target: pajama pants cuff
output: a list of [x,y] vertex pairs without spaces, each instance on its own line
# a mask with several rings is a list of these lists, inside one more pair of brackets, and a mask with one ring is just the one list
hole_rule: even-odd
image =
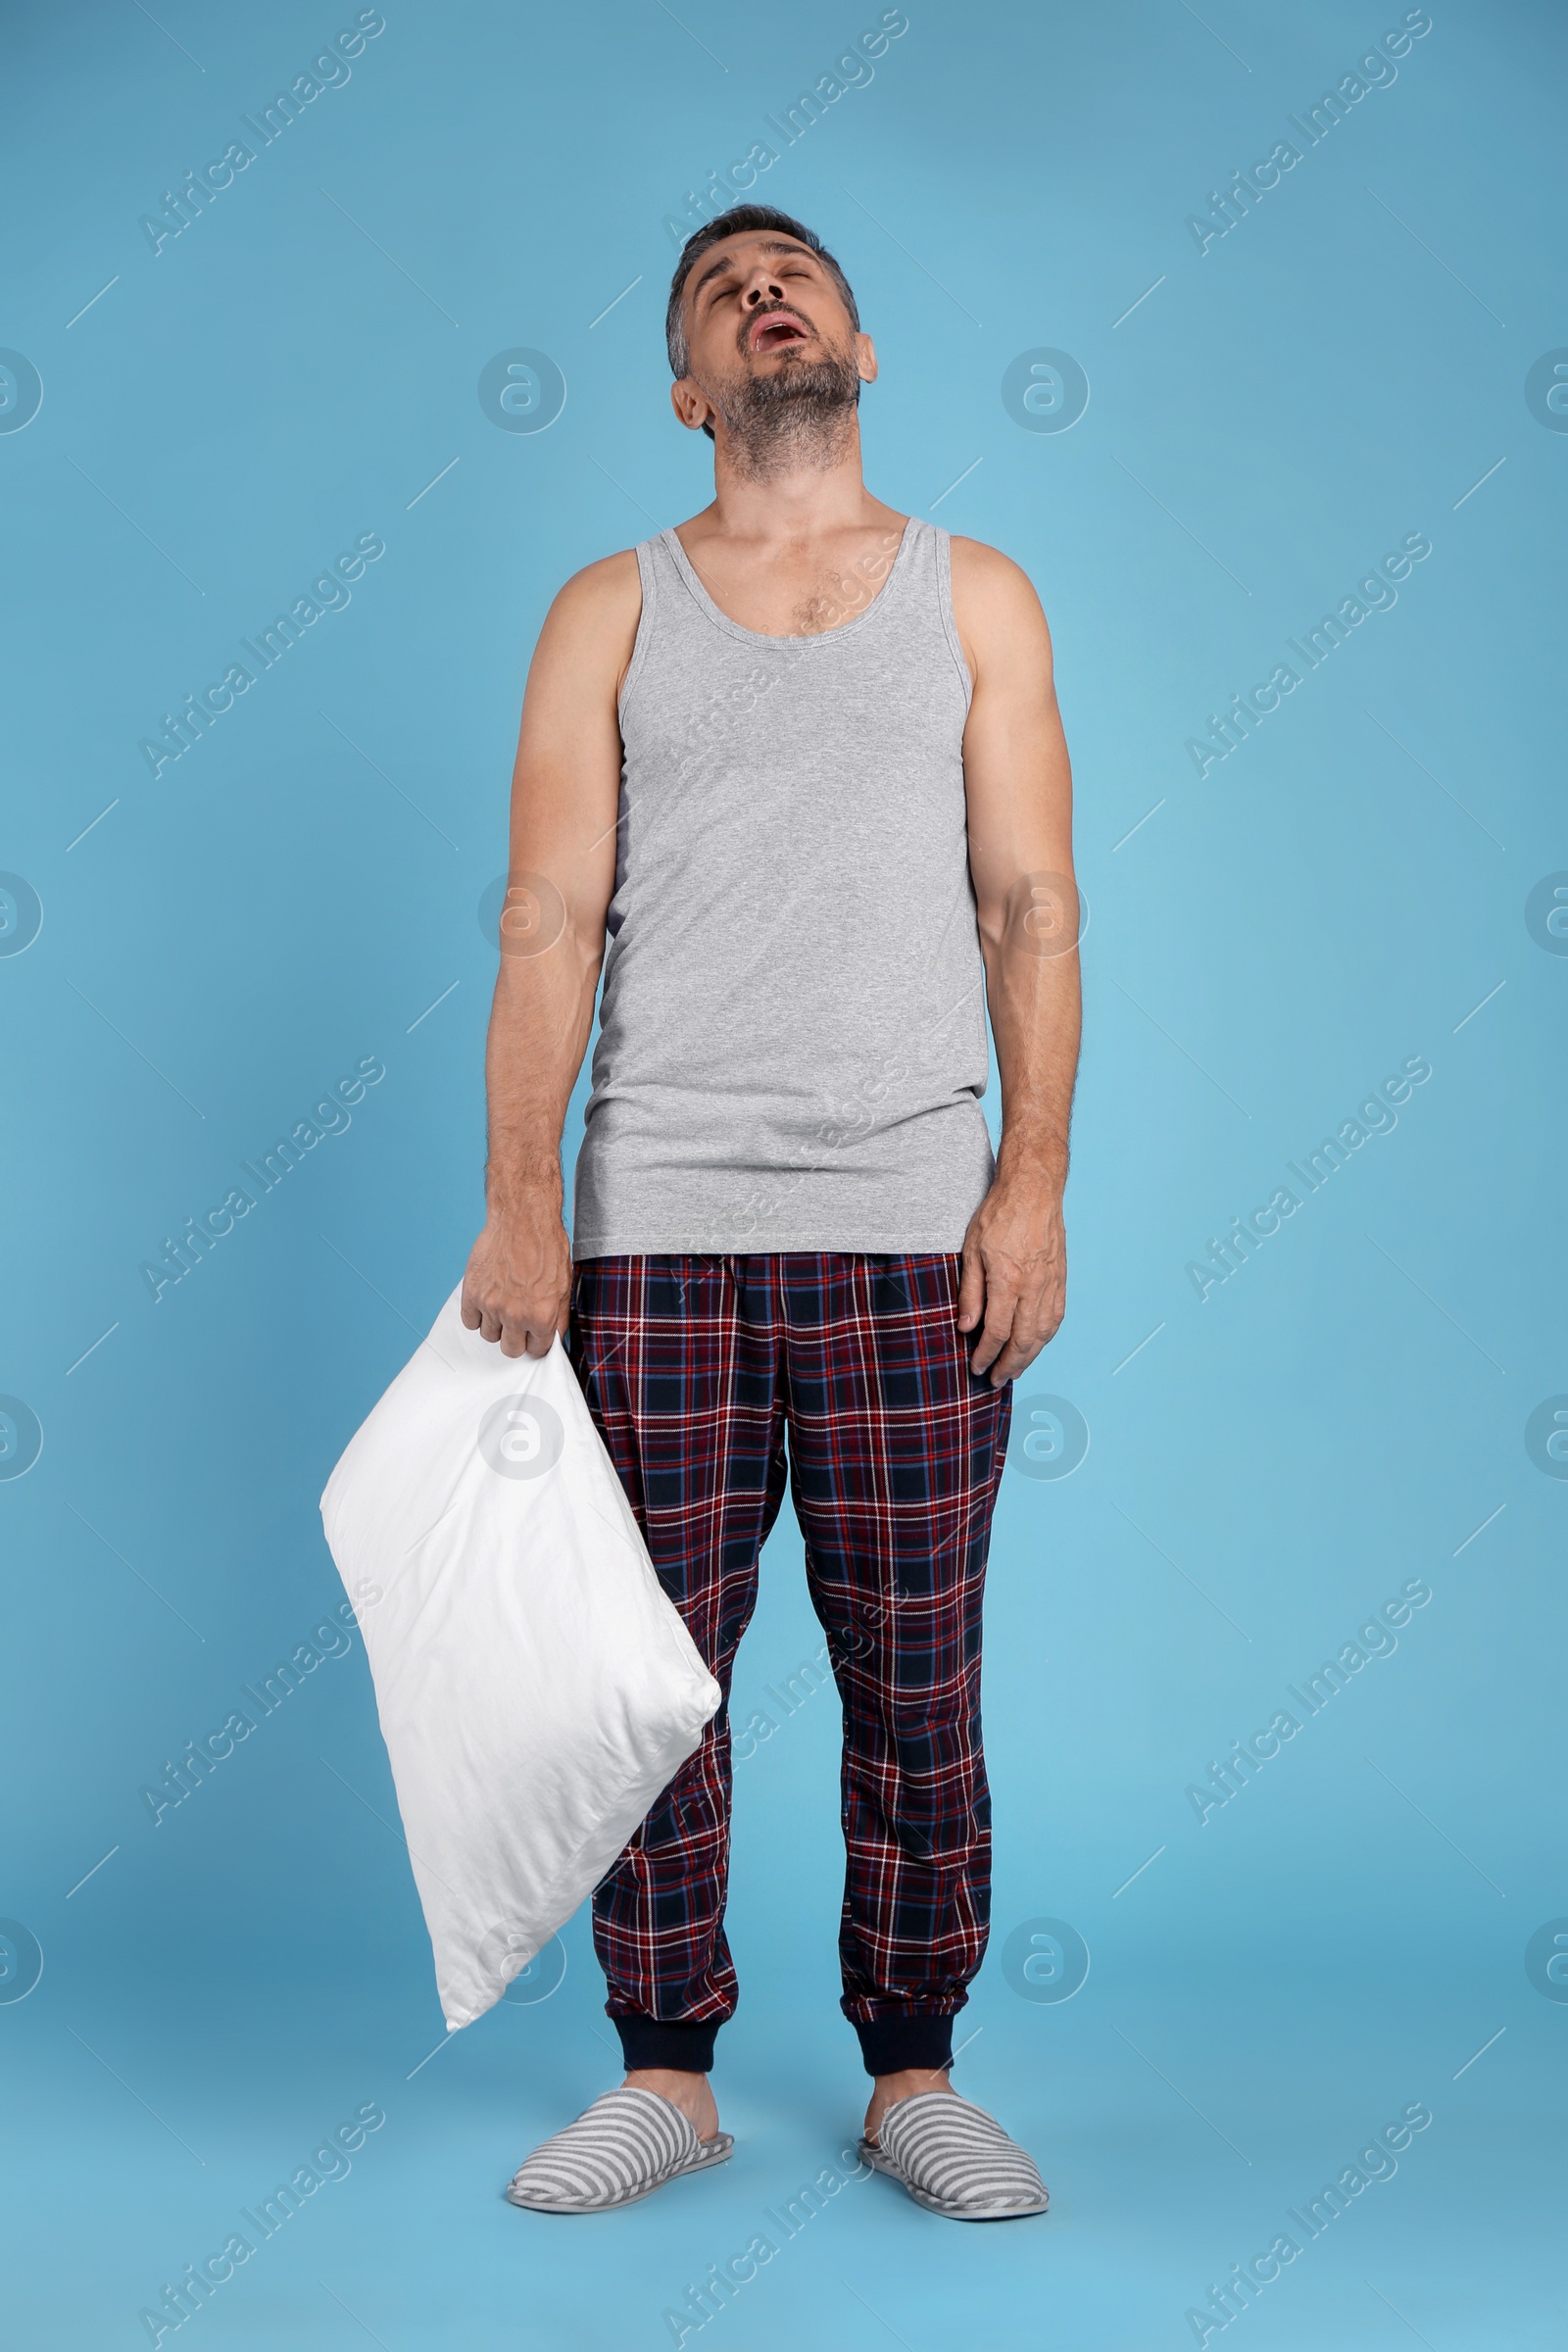
[[952,2065],[954,2017],[950,2014],[906,2013],[887,2015],[868,2021],[851,2020],[859,2038],[865,2071],[873,2077],[912,2069],[939,2071]]
[[612,2017],[621,2041],[624,2063],[628,2072],[641,2069],[663,2069],[707,2073],[712,2069],[715,2037],[720,2019],[696,2022],[664,2022],[641,2014]]

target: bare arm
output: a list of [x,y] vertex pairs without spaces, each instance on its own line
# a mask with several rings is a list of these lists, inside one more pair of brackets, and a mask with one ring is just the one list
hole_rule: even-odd
[[963,745],[970,859],[1002,1090],[1003,1125],[995,1181],[965,1235],[959,1328],[980,1331],[971,1365],[998,1386],[1022,1372],[1058,1329],[1065,1306],[1065,1245],[1061,1205],[1068,1161],[1068,1131],[1080,1038],[1079,914],[1072,863],[1070,766],[1054,693],[1050,633],[1031,582],[1012,562],[975,541],[953,541],[953,607],[974,686]]
[[641,612],[636,557],[625,553],[593,565],[569,581],[551,607],[530,666],[513,785],[508,894],[501,920],[501,957],[487,1041],[488,1143],[485,1226],[470,1255],[463,1289],[462,1319],[509,1354],[544,1354],[566,1324],[572,1261],[564,1223],[560,1147],[565,1111],[588,1041],[614,874],[621,746],[615,710]]

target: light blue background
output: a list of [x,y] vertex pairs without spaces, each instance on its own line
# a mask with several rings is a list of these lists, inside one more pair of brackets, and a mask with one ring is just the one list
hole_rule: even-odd
[[[1431,33],[1204,256],[1183,223],[1404,13],[1336,0],[1130,0],[982,11],[911,0],[908,29],[758,186],[819,227],[849,270],[884,368],[862,411],[872,487],[1024,563],[1054,622],[1091,918],[1064,1329],[1019,1393],[1071,1398],[1093,1442],[1067,1480],[1006,1477],[993,1553],[986,1711],[998,1831],[995,1935],[956,2079],[1037,2151],[1055,2199],[1045,2222],[956,2230],[876,2180],[848,2185],[691,2344],[998,2345],[1148,2352],[1196,2340],[1185,2315],[1410,2101],[1434,2123],[1235,2326],[1264,2348],[1529,2352],[1560,2341],[1564,2006],[1526,1979],[1527,1937],[1568,1908],[1561,1801],[1562,1485],[1527,1457],[1526,1417],[1568,1383],[1561,1344],[1560,1067],[1566,962],[1526,931],[1527,893],[1568,859],[1553,712],[1567,441],[1526,408],[1526,370],[1568,339],[1561,276],[1561,17],[1536,0],[1434,0]],[[674,212],[881,14],[877,7],[386,5],[386,31],[192,226],[154,256],[137,220],[303,69],[355,9],[78,2],[5,25],[6,344],[42,373],[42,410],[0,445],[6,513],[3,864],[40,894],[43,930],[0,970],[8,1047],[3,1388],[40,1418],[42,1457],[0,1494],[5,1539],[6,1913],[42,1941],[42,1981],[0,2014],[8,2101],[9,2339],[73,2352],[146,2342],[137,2316],[364,2101],[387,2123],[190,2325],[218,2347],[658,2347],[664,2314],[854,2137],[865,2086],[836,2001],[836,1701],[810,1697],[739,1771],[732,1930],[744,1989],[714,2079],[738,2150],[726,2171],[611,2219],[552,2224],[499,2201],[513,2166],[613,2076],[584,1920],[557,1993],[443,2034],[359,1642],[155,1829],[137,1794],[340,1598],[316,1509],[330,1465],[459,1276],[481,1212],[482,1040],[494,960],[475,909],[505,858],[506,785],[530,645],[564,576],[706,503],[710,449],[671,421],[660,329]],[[136,1269],[365,1055],[387,1071],[338,1134],[156,1306]],[[196,747],[153,781],[137,744],[363,532],[387,554]],[[1409,532],[1434,552],[1241,750],[1200,779],[1184,744]],[[1433,1076],[1243,1271],[1200,1302],[1183,1268],[1409,1055]],[[1235,1801],[1200,1824],[1183,1791],[1414,1577],[1432,1601]],[[735,1684],[740,1721],[818,1646],[793,1526],[780,1527]],[[514,345],[549,353],[568,392],[548,433],[499,431],[475,394],[486,362]],[[1042,345],[1073,354],[1093,390],[1072,431],[1022,431],[999,397],[1007,364]],[[1065,2004],[1020,1998],[1002,1964],[1008,1935],[1051,1916],[1087,1939],[1090,1978]]]

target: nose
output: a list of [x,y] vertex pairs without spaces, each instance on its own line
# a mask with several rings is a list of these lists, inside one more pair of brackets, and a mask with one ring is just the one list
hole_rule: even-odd
[[747,307],[752,311],[781,305],[784,299],[781,285],[771,277],[758,278],[748,287],[744,299]]

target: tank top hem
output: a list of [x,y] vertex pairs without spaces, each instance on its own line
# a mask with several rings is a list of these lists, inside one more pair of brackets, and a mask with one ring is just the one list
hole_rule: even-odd
[[962,688],[966,716],[972,703],[973,681],[958,636],[952,602],[951,579],[951,539],[945,532],[938,536],[935,547],[938,588],[939,611],[944,633]]
[[958,1253],[961,1250],[969,1219],[926,1229],[848,1228],[838,1223],[804,1228],[778,1236],[769,1230],[737,1236],[720,1248],[711,1232],[631,1226],[570,1239],[573,1263],[611,1257],[815,1253],[887,1256]]
[[637,684],[646,665],[650,648],[657,626],[658,586],[651,546],[640,542],[635,551],[641,586],[641,609],[630,662],[617,698],[617,724],[622,728]]

